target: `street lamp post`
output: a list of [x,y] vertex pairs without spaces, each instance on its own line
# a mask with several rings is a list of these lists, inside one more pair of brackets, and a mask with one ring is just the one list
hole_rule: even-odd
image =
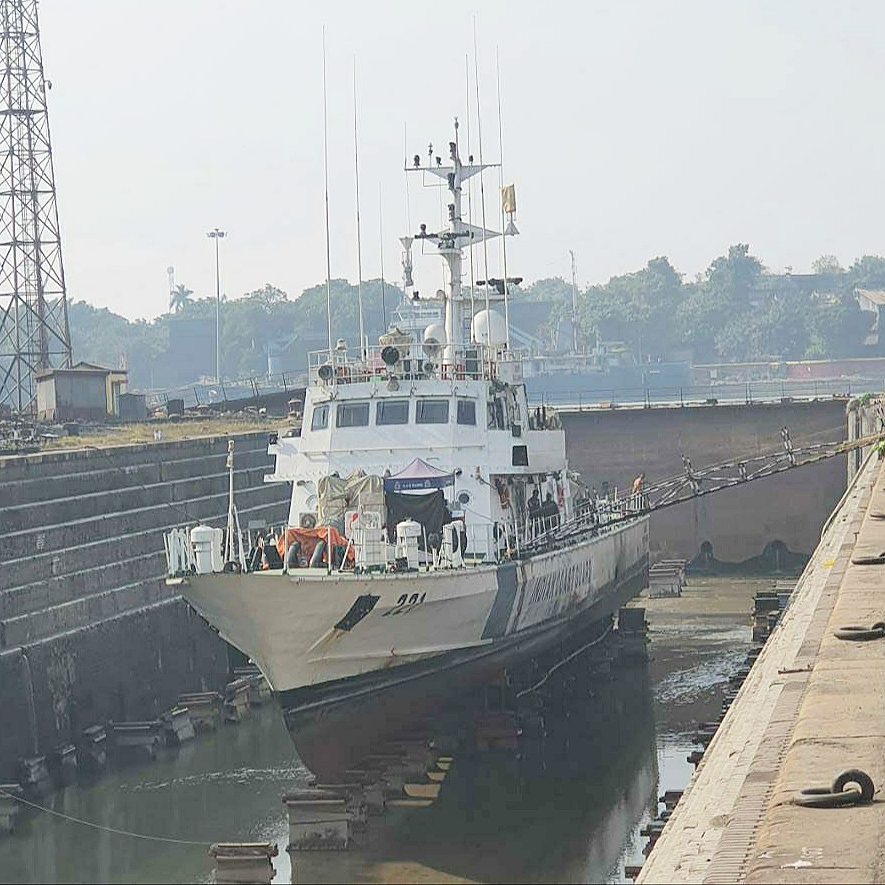
[[220,274],[219,251],[219,240],[228,234],[217,227],[207,233],[207,237],[213,239],[215,243],[216,309],[216,383],[220,384],[221,379],[220,374]]

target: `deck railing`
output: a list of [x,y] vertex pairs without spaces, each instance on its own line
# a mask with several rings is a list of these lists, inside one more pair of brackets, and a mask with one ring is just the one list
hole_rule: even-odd
[[[569,518],[542,516],[528,518],[520,525],[507,521],[469,523],[464,526],[466,544],[460,567],[473,567],[491,564],[558,547],[565,541],[576,536],[608,533],[632,517],[642,515],[648,508],[648,501],[641,492],[621,498],[598,498],[592,502],[586,502]],[[179,576],[194,572],[197,567],[197,556],[187,529],[174,529],[164,537],[169,576]],[[424,539],[424,549],[419,552],[419,572],[451,567],[445,561],[439,548],[434,548]],[[350,539],[340,564],[334,552],[331,572],[339,574],[354,570],[347,553],[352,550],[355,562],[360,560],[355,539]],[[396,561],[396,546],[385,539],[381,546],[381,570],[394,569]],[[246,555],[246,570],[256,570],[251,532],[243,532],[239,537]],[[230,570],[213,556],[212,571]],[[274,538],[289,537],[284,526],[273,530]],[[284,565],[288,552],[287,548],[280,557]],[[232,569],[239,570],[239,563]]]
[[[507,381],[521,381],[521,354],[483,345],[433,346],[407,342],[384,346],[369,346],[361,352],[355,348],[334,350],[331,355],[327,350],[311,352],[308,356],[308,376],[311,383],[330,384],[344,384],[379,380],[400,379],[413,380],[435,378],[446,380],[491,380],[497,378]],[[383,356],[396,358],[392,365]]]

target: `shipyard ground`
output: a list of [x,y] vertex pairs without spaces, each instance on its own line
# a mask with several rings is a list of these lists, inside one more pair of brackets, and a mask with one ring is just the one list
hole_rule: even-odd
[[155,419],[129,423],[101,423],[76,425],[77,431],[72,435],[58,427],[37,428],[40,452],[66,451],[95,447],[111,447],[165,441],[179,441],[221,434],[238,434],[261,431],[282,430],[282,420],[250,415],[229,415],[208,413],[200,416],[189,415],[185,417],[163,420]]
[[[862,642],[840,641],[833,632],[844,625],[868,626],[885,619],[885,564],[859,564],[863,557],[879,558],[885,547],[885,463],[872,457],[858,474],[834,512],[780,622],[766,644],[702,758],[696,772],[636,880],[643,883],[692,883],[711,882],[783,883],[880,882],[885,878],[885,809],[881,789],[885,781],[885,638]],[[877,788],[873,803],[839,808],[807,808],[792,802],[799,789],[829,785],[836,774],[847,769],[860,769],[870,774]]]

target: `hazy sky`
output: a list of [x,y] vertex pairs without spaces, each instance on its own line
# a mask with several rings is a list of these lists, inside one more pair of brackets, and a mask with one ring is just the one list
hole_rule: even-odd
[[[198,296],[214,295],[214,252],[205,232],[217,225],[231,234],[222,244],[222,289],[232,298],[271,282],[294,296],[324,279],[322,27],[326,27],[328,87],[332,276],[357,279],[353,149],[353,63],[358,71],[363,278],[379,276],[379,188],[383,195],[385,276],[400,280],[398,236],[408,232],[403,160],[433,143],[444,157],[454,115],[462,117],[462,151],[468,133],[466,67],[470,58],[471,150],[478,155],[473,77],[473,22],[478,36],[484,160],[499,154],[494,54],[500,57],[505,180],[517,184],[519,238],[508,242],[508,271],[529,280],[570,273],[568,249],[575,250],[581,286],[640,267],[660,253],[691,278],[732,243],[746,241],[771,269],[805,271],[821,253],[834,253],[845,265],[863,253],[883,253],[883,100],[885,56],[880,47],[885,15],[882,3],[741,2],[436,2],[308,3],[277,0],[41,0],[40,11],[61,224],[69,295],[132,317],[152,317],[168,308],[167,265]],[[439,194],[410,181],[412,227],[440,224]],[[416,285],[425,292],[439,286],[439,259],[416,259]],[[486,182],[488,220],[497,220],[497,175]],[[490,247],[490,262],[497,271],[498,248]]]

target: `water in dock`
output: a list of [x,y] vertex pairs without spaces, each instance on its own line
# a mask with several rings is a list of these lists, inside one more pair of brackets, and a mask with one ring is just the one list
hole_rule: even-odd
[[311,775],[297,759],[275,704],[255,708],[248,718],[163,754],[153,763],[113,769],[94,783],[72,786],[43,800],[52,813],[27,813],[12,836],[0,838],[0,882],[208,882],[214,866],[207,847],[217,841],[273,841],[279,845],[274,882],[303,881],[407,882],[528,881],[622,882],[624,865],[641,864],[644,840],[638,831],[658,813],[657,797],[669,789],[683,789],[693,770],[686,757],[695,746],[691,737],[698,723],[715,719],[727,680],[741,664],[750,645],[752,596],[772,580],[693,579],[680,598],[644,600],[651,629],[650,662],[617,668],[612,679],[589,675],[580,658],[537,692],[520,700],[520,736],[505,713],[471,705],[420,727],[451,743],[453,760],[435,802],[425,807],[393,807],[371,818],[346,851],[301,852],[295,856],[295,877],[285,849],[289,834],[282,794],[309,785]]

